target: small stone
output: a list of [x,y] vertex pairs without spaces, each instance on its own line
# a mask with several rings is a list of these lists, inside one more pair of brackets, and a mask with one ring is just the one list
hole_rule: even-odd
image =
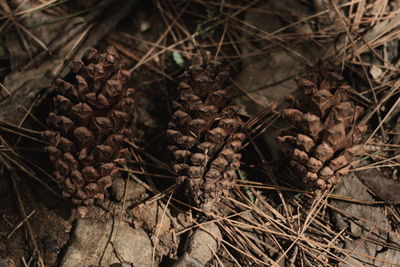
[[195,259],[199,262],[204,265],[213,258],[214,252],[218,250],[218,243],[222,238],[221,232],[216,224],[212,223],[208,223],[203,226],[204,230],[200,228],[195,231],[192,236],[190,240],[188,252],[187,252],[191,258]]
[[111,189],[111,192],[116,201],[122,201],[124,198],[125,188],[127,185],[126,191],[126,195],[125,199],[129,202],[129,206],[130,205],[139,201],[146,197],[146,189],[141,185],[134,181],[125,179],[120,177],[114,179]]
[[[60,265],[62,267],[98,266],[100,257],[103,257],[102,266],[108,266],[111,264],[120,263],[120,259],[124,259],[125,263],[131,263],[132,266],[152,266],[152,247],[150,239],[142,229],[134,229],[128,224],[122,221],[118,226],[117,232],[112,230],[114,224],[112,219],[102,222],[90,219],[78,219],[76,225],[72,240],[74,241],[68,246]],[[111,239],[112,245],[108,244]]]

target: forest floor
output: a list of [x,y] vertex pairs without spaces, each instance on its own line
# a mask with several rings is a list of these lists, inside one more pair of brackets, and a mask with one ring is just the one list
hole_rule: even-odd
[[[274,1],[252,0],[154,0],[150,1],[0,0],[0,266],[288,266],[400,266],[400,211],[399,207],[400,177],[400,0],[290,0]],[[51,107],[54,79],[67,76],[70,60],[81,57],[90,46],[102,50],[111,45],[124,57],[132,74],[130,84],[135,90],[136,141],[129,145],[131,160],[122,171],[124,179],[115,180],[104,205],[91,207],[88,211],[79,210],[62,197],[52,173],[41,132],[47,129],[46,119]],[[166,131],[171,115],[171,105],[179,76],[193,57],[201,51],[207,51],[213,56],[222,58],[231,70],[231,100],[241,107],[240,114],[245,123],[247,137],[242,149],[242,163],[230,196],[216,204],[210,211],[190,206],[180,194],[167,149]],[[295,78],[304,74],[305,66],[313,66],[322,60],[336,65],[351,88],[352,99],[364,108],[363,121],[369,127],[363,144],[366,151],[359,166],[351,170],[342,183],[324,192],[308,190],[289,166],[288,161],[280,151],[276,138],[286,125],[280,115],[284,96],[297,88]]]

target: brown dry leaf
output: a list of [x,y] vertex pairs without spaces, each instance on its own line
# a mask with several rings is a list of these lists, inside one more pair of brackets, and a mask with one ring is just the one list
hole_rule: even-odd
[[376,169],[370,169],[365,171],[355,172],[358,178],[370,191],[380,199],[386,202],[393,204],[400,204],[400,194],[399,196],[400,188],[400,182],[396,180],[390,179],[381,172]]
[[[400,251],[392,247],[399,247],[400,243],[395,233],[391,230],[391,226],[386,216],[383,208],[379,206],[370,206],[334,200],[330,203],[344,213],[334,212],[333,216],[339,229],[347,228],[352,238],[347,238],[343,244],[343,250],[346,254],[343,259],[345,261],[339,264],[340,267],[351,266],[399,266],[400,258]],[[357,177],[362,177],[370,176],[370,178],[379,181],[382,175],[377,176],[373,176],[367,172],[358,172],[358,175],[351,174],[343,179],[343,183],[336,187],[334,194],[347,196],[366,201],[374,201],[373,197],[368,193],[368,189]]]

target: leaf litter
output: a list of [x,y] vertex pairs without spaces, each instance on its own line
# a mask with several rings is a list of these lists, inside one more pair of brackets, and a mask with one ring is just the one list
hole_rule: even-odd
[[[134,159],[123,171],[147,190],[148,198],[136,197],[137,201],[103,207],[100,218],[110,216],[104,210],[118,210],[116,228],[124,222],[140,227],[140,213],[132,217],[128,212],[143,203],[159,203],[163,211],[156,210],[161,218],[171,218],[169,228],[146,229],[155,249],[152,256],[153,264],[179,262],[179,256],[185,255],[185,241],[204,224],[215,223],[222,235],[210,234],[219,245],[206,251],[214,257],[208,264],[215,266],[357,266],[363,264],[374,266],[398,266],[398,212],[396,194],[398,175],[398,97],[400,84],[398,78],[399,56],[398,51],[399,1],[375,0],[323,1],[276,1],[267,4],[262,1],[154,1],[140,4],[133,11],[118,1],[114,6],[119,19],[102,23],[96,19],[103,9],[85,5],[80,11],[92,8],[85,17],[76,15],[57,24],[46,24],[50,16],[65,16],[78,10],[68,10],[68,5],[52,6],[55,1],[40,4],[34,1],[27,1],[28,7],[21,9],[19,1],[1,2],[4,35],[14,36],[15,45],[6,50],[9,54],[0,58],[8,77],[1,80],[3,99],[0,104],[3,175],[1,189],[15,194],[2,194],[9,200],[15,199],[17,210],[5,205],[1,223],[8,234],[22,221],[20,228],[7,240],[1,239],[0,256],[28,266],[51,265],[60,258],[47,258],[45,250],[50,251],[54,242],[34,229],[40,222],[34,205],[43,205],[43,195],[32,197],[28,189],[53,190],[57,201],[51,199],[48,209],[62,213],[71,208],[59,199],[48,167],[39,163],[25,148],[41,151],[38,132],[43,129],[41,110],[46,102],[43,89],[50,87],[54,76],[65,75],[64,66],[67,61],[101,40],[98,46],[112,45],[128,58],[138,96],[138,127],[143,133],[142,143],[129,145]],[[176,54],[190,61],[200,48],[224,58],[233,70],[232,81],[236,91],[231,98],[241,106],[249,137],[244,146],[240,178],[230,196],[207,211],[189,205],[179,198],[179,188],[174,185],[175,175],[166,163],[169,159],[162,145],[166,141],[162,133],[171,114],[171,107],[167,104],[172,98],[175,79],[181,71],[177,66],[182,63]],[[351,98],[365,108],[363,119],[371,127],[364,145],[367,151],[361,166],[353,170],[335,190],[322,193],[307,191],[296,174],[286,166],[287,161],[279,151],[275,140],[281,130],[288,126],[278,115],[284,107],[283,96],[296,88],[294,78],[302,74],[305,65],[311,65],[326,58],[341,67],[346,80],[351,85]],[[69,232],[68,222],[75,218],[65,213],[55,229]],[[13,241],[17,246],[27,243],[27,249],[7,255]],[[4,32],[5,26],[19,30]],[[373,175],[367,174],[368,168],[377,172]],[[26,242],[22,231],[28,231]],[[23,15],[29,20],[20,20]],[[62,241],[57,247],[64,247]]]

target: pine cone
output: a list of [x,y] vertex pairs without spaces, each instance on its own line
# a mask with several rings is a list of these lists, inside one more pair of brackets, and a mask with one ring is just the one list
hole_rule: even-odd
[[291,159],[290,164],[303,178],[306,183],[313,188],[328,189],[339,183],[342,176],[347,174],[350,168],[357,163],[356,158],[364,153],[361,143],[364,132],[368,128],[364,125],[356,124],[364,109],[352,102],[349,94],[350,86],[346,84],[342,76],[328,69],[324,64],[320,63],[308,73],[307,77],[297,79],[299,97],[288,96],[289,107],[282,112],[283,116],[287,118],[294,127],[281,135],[278,140],[282,145],[282,149]]
[[123,140],[132,136],[132,130],[127,126],[129,119],[128,112],[133,100],[133,89],[124,87],[130,76],[128,71],[123,69],[120,56],[114,48],[109,47],[105,53],[100,54],[94,49],[89,50],[84,59],[72,63],[71,72],[67,77],[71,78],[72,83],[59,79],[55,82],[57,94],[54,98],[54,112],[50,112],[47,122],[50,130],[44,131],[43,134],[52,145],[45,148],[50,153],[50,160],[54,165],[56,171],[54,175],[63,191],[63,196],[72,199],[73,204],[92,205],[95,200],[102,201],[106,189],[111,186],[113,178],[118,175],[118,164],[124,164],[127,150],[122,147]]
[[239,167],[241,156],[238,152],[246,135],[240,132],[241,121],[237,114],[239,107],[228,104],[227,87],[229,71],[220,61],[211,59],[209,55],[203,55],[193,59],[192,64],[182,76],[178,89],[178,97],[174,104],[174,113],[167,134],[172,144],[169,148],[174,157],[173,169],[179,176],[178,181],[183,184],[187,195],[195,205],[202,206],[220,198],[222,194],[226,195],[232,186],[236,177],[236,171]]

